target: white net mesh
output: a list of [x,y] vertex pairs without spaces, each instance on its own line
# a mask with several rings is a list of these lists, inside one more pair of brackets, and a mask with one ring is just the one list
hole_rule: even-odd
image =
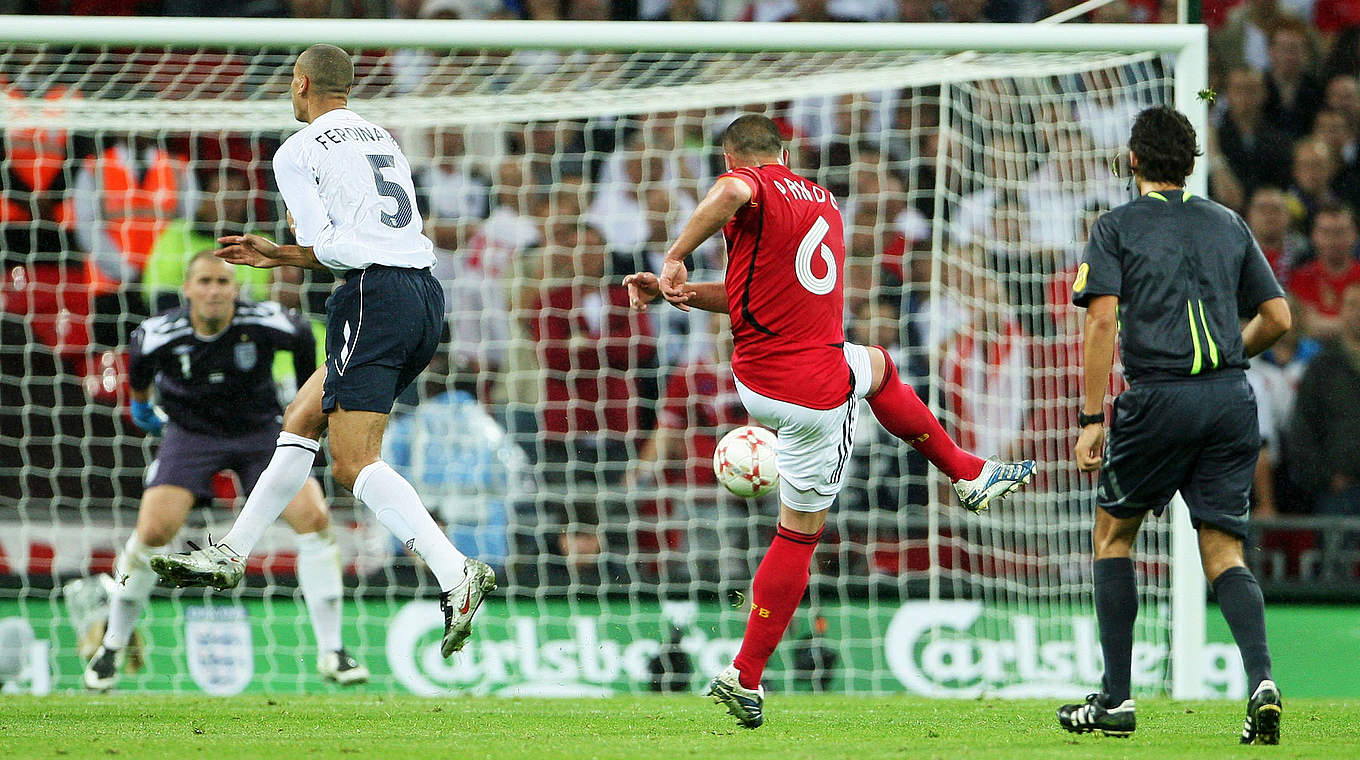
[[[341,488],[327,485],[354,602],[346,606],[346,646],[375,670],[374,689],[585,693],[646,689],[673,650],[690,654],[689,688],[733,653],[746,617],[739,601],[774,529],[775,501],[743,502],[718,492],[708,459],[719,434],[746,421],[730,383],[721,323],[663,308],[629,314],[617,283],[626,272],[652,268],[722,166],[713,138],[739,110],[764,110],[786,129],[793,168],[834,190],[847,217],[847,337],[886,348],[964,446],[982,454],[1036,457],[1043,471],[1030,491],[978,519],[961,512],[920,458],[865,416],[854,466],[817,554],[810,606],[797,616],[768,678],[774,688],[943,693],[1058,691],[1098,679],[1089,596],[1090,484],[1068,462],[1079,387],[1079,328],[1065,289],[1089,221],[1128,196],[1104,166],[1140,107],[1172,100],[1172,61],[1160,55],[1012,53],[618,53],[393,49],[358,52],[354,110],[393,131],[411,159],[449,303],[447,348],[394,415],[387,458],[414,483],[463,549],[500,567],[507,601],[492,604],[465,658],[446,667],[424,656],[434,636],[431,581]],[[125,341],[140,318],[176,301],[183,258],[227,230],[288,234],[267,162],[294,122],[285,96],[295,49],[10,45],[0,55],[5,263],[0,420],[0,605],[11,603],[53,642],[58,687],[74,687],[81,667],[59,589],[68,578],[106,570],[134,524],[143,473],[156,447],[125,418]],[[195,668],[196,627],[240,601],[251,618],[250,689],[317,689],[307,661],[311,633],[293,584],[293,539],[282,525],[265,535],[245,586],[232,597],[159,591],[147,617],[148,667],[125,688],[206,688]],[[1156,523],[1145,534],[1140,646],[1149,647],[1135,690],[1165,687],[1168,532]],[[247,279],[243,292],[322,314],[326,277]],[[186,536],[226,530],[233,493],[228,481],[216,506],[194,512]],[[695,254],[695,279],[720,278],[721,251],[711,243]],[[108,173],[128,165],[134,188],[110,190]]]

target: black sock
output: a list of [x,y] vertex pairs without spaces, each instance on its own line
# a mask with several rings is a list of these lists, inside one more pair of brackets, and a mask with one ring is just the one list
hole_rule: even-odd
[[1133,561],[1129,558],[1109,558],[1095,561],[1093,565],[1094,579],[1094,596],[1105,669],[1103,686],[1111,708],[1130,698],[1130,688],[1133,630],[1137,612],[1138,602]]
[[1264,615],[1264,603],[1261,590],[1251,571],[1244,567],[1231,567],[1220,574],[1213,582],[1213,589],[1223,615],[1231,631],[1240,651],[1249,682],[1249,694],[1254,693],[1261,680],[1271,679],[1271,660],[1267,644]]

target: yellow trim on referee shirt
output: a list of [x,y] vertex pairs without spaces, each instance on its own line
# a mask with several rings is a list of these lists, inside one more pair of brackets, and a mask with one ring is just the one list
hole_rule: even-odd
[[1199,302],[1199,312],[1200,322],[1203,327],[1205,334],[1205,338],[1208,345],[1210,362],[1213,368],[1217,368],[1219,361],[1218,349],[1210,331],[1208,327],[1204,312],[1204,305],[1202,299]]
[[1199,374],[1202,368],[1202,360],[1201,343],[1196,328],[1193,309],[1192,305],[1187,300],[1187,315],[1193,342],[1194,356],[1190,374],[1193,375]]

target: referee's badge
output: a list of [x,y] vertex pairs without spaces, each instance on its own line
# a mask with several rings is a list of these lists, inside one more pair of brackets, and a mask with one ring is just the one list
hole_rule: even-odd
[[1079,267],[1073,286],[1073,291],[1079,292],[1085,289],[1089,270],[1089,263],[1083,262]]
[[254,368],[258,360],[258,353],[256,345],[249,341],[243,334],[242,341],[234,347],[234,358],[236,367],[243,372],[249,371]]

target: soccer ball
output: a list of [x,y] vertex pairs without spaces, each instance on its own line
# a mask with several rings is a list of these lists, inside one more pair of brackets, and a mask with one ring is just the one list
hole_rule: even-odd
[[728,432],[719,442],[714,455],[714,469],[719,482],[738,497],[751,498],[766,494],[777,484],[779,476],[775,456],[776,437],[774,433],[764,428],[753,426],[744,426]]

